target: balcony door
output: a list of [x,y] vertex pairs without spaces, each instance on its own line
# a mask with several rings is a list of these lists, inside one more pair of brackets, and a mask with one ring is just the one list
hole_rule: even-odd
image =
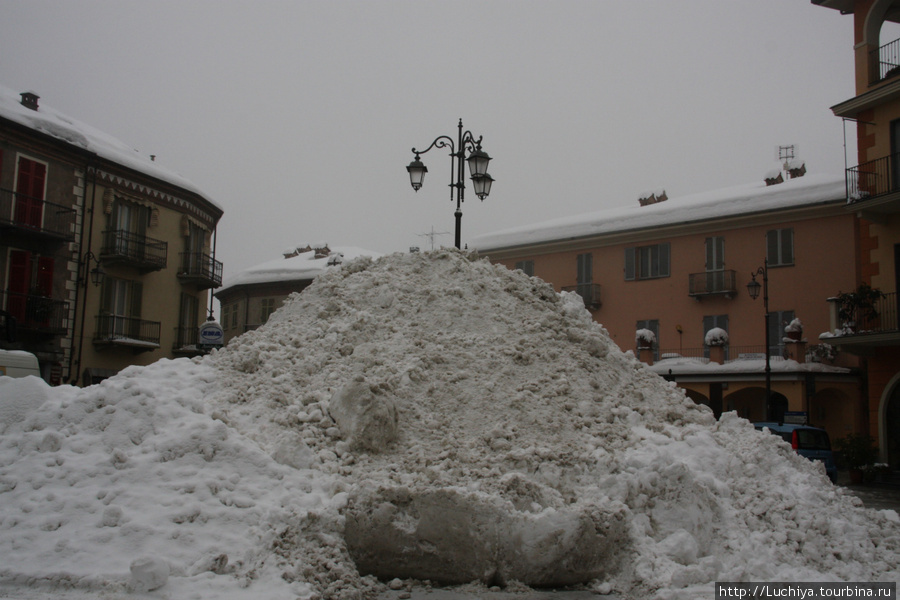
[[25,324],[38,325],[47,319],[48,315],[36,310],[39,298],[50,298],[52,294],[54,263],[54,258],[36,256],[29,252],[18,250],[10,250],[10,259],[9,278],[7,284],[8,296],[6,309],[18,322]]
[[18,164],[16,186],[16,198],[14,218],[15,222],[35,229],[42,228],[44,198],[46,175],[46,165],[23,157],[19,157]]
[[142,296],[142,284],[138,281],[118,279],[107,276],[104,280],[101,301],[101,317],[98,325],[101,338],[138,338],[140,334],[140,323]]
[[706,247],[706,264],[707,292],[711,293],[722,292],[725,288],[724,237],[711,237],[706,239],[705,243]]
[[147,224],[149,219],[149,209],[126,201],[119,201],[115,203],[112,219],[112,227],[114,240],[110,247],[116,255],[137,258],[142,258],[144,254],[144,248]]

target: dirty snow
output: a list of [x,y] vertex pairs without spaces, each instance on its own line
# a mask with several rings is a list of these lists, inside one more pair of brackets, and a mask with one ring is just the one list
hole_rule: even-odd
[[349,260],[291,298],[266,324],[205,359],[165,361],[128,369],[97,386],[50,388],[36,378],[0,380],[0,597],[31,598],[67,595],[217,599],[364,598],[379,592],[395,577],[519,586],[518,581],[580,580],[623,598],[710,598],[715,580],[899,581],[900,519],[895,511],[871,511],[829,483],[822,469],[729,412],[718,421],[633,357],[620,351],[572,293],[560,295],[538,280],[452,251]]

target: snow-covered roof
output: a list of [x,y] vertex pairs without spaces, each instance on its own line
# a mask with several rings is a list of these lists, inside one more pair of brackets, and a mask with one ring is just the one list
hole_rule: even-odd
[[121,141],[91,126],[63,114],[40,102],[38,110],[33,110],[22,105],[21,94],[0,85],[0,116],[11,121],[57,139],[79,149],[93,153],[102,158],[197,194],[221,210],[220,206],[194,184],[181,175],[162,166]]
[[[727,361],[723,364],[703,359],[677,356],[660,360],[649,366],[649,369],[661,375],[671,374],[676,375],[730,375],[756,373],[763,373],[765,369],[765,358],[741,358]],[[800,363],[796,360],[773,357],[770,360],[770,368],[772,373],[808,373],[847,374],[851,373],[850,369],[813,362]]]
[[773,186],[766,186],[762,180],[757,183],[671,198],[663,202],[646,206],[635,205],[570,216],[485,234],[475,237],[468,245],[481,252],[556,241],[560,241],[682,224],[843,201],[847,200],[844,176],[808,174]]
[[243,285],[312,280],[331,266],[336,266],[335,257],[339,255],[345,261],[364,256],[379,258],[382,254],[356,247],[332,247],[328,256],[317,258],[315,250],[303,252],[289,258],[281,258],[268,261],[242,271],[227,279],[216,293],[218,295],[233,287]]

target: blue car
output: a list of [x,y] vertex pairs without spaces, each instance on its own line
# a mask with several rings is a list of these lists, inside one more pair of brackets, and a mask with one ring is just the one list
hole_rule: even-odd
[[797,453],[811,460],[818,460],[824,463],[827,475],[833,484],[837,481],[837,468],[834,458],[829,437],[826,430],[805,425],[787,424],[771,422],[760,422],[753,425],[757,429],[769,428],[770,432],[781,437],[790,444]]

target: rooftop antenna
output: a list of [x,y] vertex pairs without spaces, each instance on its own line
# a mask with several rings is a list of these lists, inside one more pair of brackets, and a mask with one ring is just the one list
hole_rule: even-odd
[[429,238],[430,243],[432,252],[434,249],[434,240],[436,236],[443,235],[450,235],[450,232],[435,232],[432,225],[430,233],[418,234],[420,238],[421,237],[425,237]]
[[790,161],[794,159],[799,149],[795,143],[790,145],[780,146],[777,147],[777,159],[782,163],[785,173],[789,173],[789,169]]

